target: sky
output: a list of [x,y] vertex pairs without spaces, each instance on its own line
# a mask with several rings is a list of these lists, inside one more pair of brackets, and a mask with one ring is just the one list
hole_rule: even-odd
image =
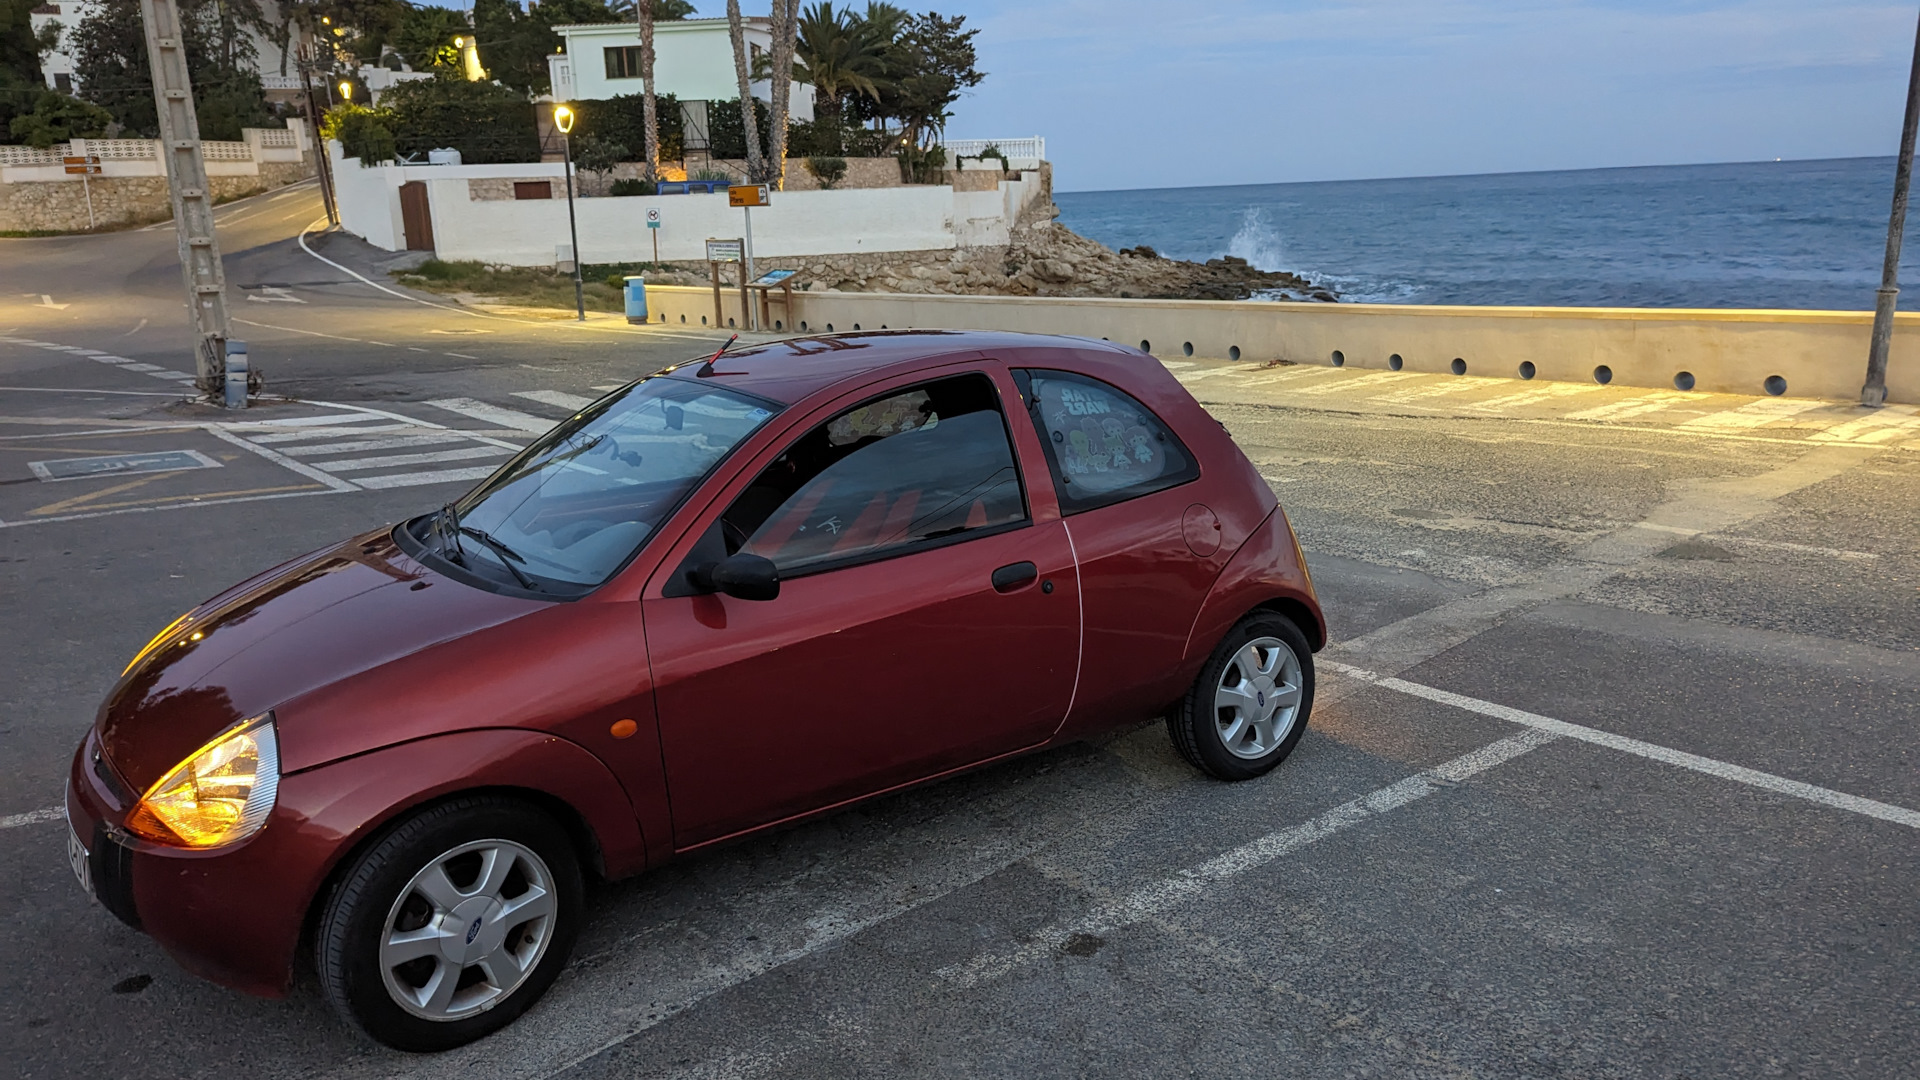
[[[976,24],[984,83],[957,105],[947,133],[953,138],[1045,137],[1060,191],[1460,174],[1641,165],[1891,155],[1897,148],[1919,4],[1844,0],[1078,0],[939,0],[937,9]],[[724,15],[724,0],[701,0],[701,15]]]

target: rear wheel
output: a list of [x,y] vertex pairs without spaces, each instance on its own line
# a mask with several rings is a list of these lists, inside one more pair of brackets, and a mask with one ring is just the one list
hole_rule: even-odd
[[328,901],[316,937],[316,959],[323,987],[336,1009],[378,1041],[405,1051],[443,1050],[478,1039],[512,1022],[543,994],[565,964],[580,923],[582,885],[577,857],[566,831],[537,807],[507,799],[471,796],[428,809],[399,824],[353,863]]
[[1290,619],[1270,612],[1257,612],[1240,621],[1221,642],[1167,722],[1173,744],[1193,766],[1220,780],[1252,779],[1273,769],[1291,753],[1307,726],[1314,690],[1312,653],[1304,634]]

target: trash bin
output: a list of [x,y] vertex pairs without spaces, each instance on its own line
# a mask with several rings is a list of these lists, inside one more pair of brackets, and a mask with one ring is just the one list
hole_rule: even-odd
[[645,287],[644,277],[639,275],[625,276],[625,311],[629,324],[643,324],[649,322],[649,315]]

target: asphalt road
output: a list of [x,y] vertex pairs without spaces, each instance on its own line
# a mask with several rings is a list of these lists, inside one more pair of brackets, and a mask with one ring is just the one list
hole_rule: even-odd
[[[1911,409],[1867,416],[1845,406],[1206,362],[1172,365],[1238,438],[1294,516],[1333,628],[1312,727],[1292,760],[1264,780],[1230,787],[1195,776],[1153,726],[1003,765],[596,889],[574,964],[540,1006],[504,1034],[438,1058],[405,1057],[368,1044],[336,1022],[307,977],[289,1001],[257,1001],[197,981],[82,896],[66,871],[61,824],[35,814],[59,803],[64,763],[124,660],[179,611],[265,565],[443,501],[578,399],[714,344],[706,335],[468,309],[376,289],[380,257],[348,239],[295,239],[320,214],[309,189],[222,208],[233,309],[273,392],[296,397],[235,417],[177,401],[188,341],[170,232],[0,242],[0,854],[0,1040],[20,1076],[624,1077],[1173,1075],[1632,1077],[1920,1076],[1920,759],[1920,420]],[[41,481],[30,462],[186,450],[213,464],[184,471]]]

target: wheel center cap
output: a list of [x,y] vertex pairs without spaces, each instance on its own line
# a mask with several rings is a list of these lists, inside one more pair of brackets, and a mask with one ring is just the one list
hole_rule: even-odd
[[1269,710],[1274,698],[1274,680],[1263,676],[1254,678],[1253,684],[1257,706],[1263,715]]
[[445,917],[446,934],[442,939],[442,953],[450,963],[466,966],[498,950],[507,929],[493,918],[501,906],[498,900],[484,896],[467,899]]

